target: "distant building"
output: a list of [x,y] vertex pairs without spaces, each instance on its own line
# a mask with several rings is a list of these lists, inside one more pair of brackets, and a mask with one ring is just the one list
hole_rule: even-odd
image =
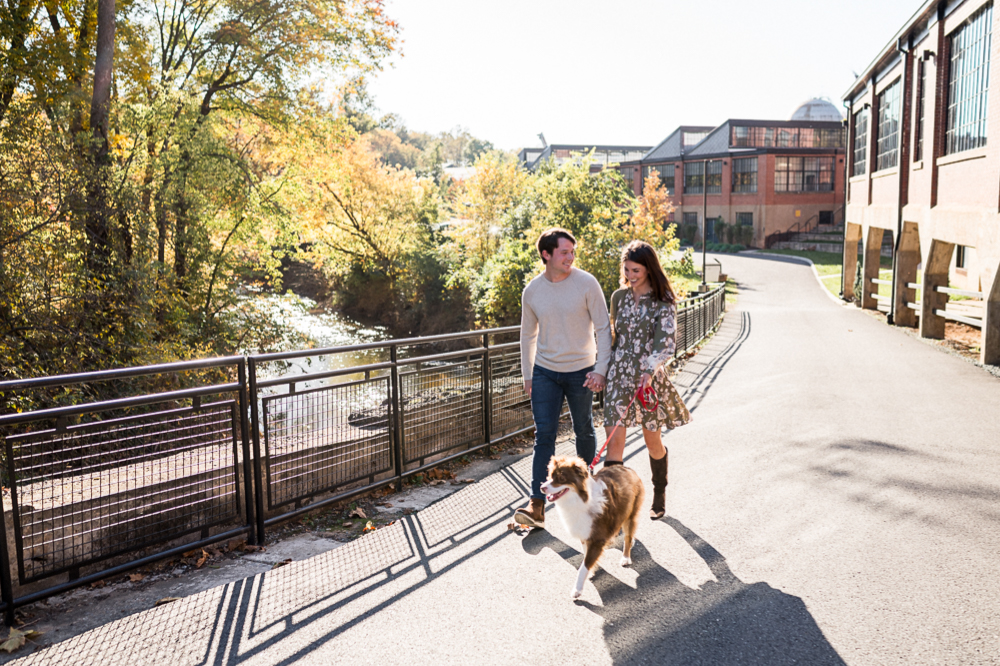
[[[990,0],[925,1],[845,93],[844,102],[849,111],[850,174],[847,201],[844,253],[844,293],[853,293],[859,241],[863,241],[864,253],[861,307],[886,310],[893,324],[918,326],[921,337],[943,338],[948,318],[982,328],[981,359],[983,363],[1000,364],[1000,174],[1000,88],[989,85],[993,57],[992,34],[998,19]],[[885,236],[891,236],[893,251],[890,296],[879,296],[879,250]],[[951,296],[961,296],[967,300],[949,302]]]
[[556,144],[538,148],[526,148],[521,150],[518,157],[521,164],[524,168],[533,171],[545,161],[551,160],[558,166],[573,159],[574,155],[585,154],[592,150],[594,151],[591,167],[592,172],[600,171],[608,165],[641,158],[650,148],[649,146],[633,146],[578,144]]
[[640,196],[651,173],[655,171],[670,193],[676,206],[675,221],[682,224],[695,224],[701,230],[703,217],[707,217],[706,234],[713,239],[715,221],[720,219],[729,224],[753,226],[753,245],[763,248],[784,232],[833,228],[842,222],[844,187],[844,131],[838,109],[828,101],[813,99],[796,109],[791,120],[779,121],[730,119],[718,126],[681,126],[639,160],[621,162],[619,169],[636,194]]

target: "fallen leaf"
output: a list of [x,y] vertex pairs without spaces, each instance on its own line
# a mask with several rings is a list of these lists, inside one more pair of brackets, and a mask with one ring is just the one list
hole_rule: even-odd
[[468,484],[474,483],[475,481],[475,479],[471,478],[465,478],[467,479],[463,479],[461,483]]
[[363,509],[359,507],[351,511],[348,516],[350,518],[356,518],[364,520],[368,518],[367,517]]
[[499,455],[490,455],[489,458],[493,460],[497,460],[501,459],[501,456]]
[[272,570],[289,564],[293,561],[291,558],[286,558],[286,559],[280,562],[274,563],[272,566]]
[[429,485],[434,486],[436,486],[441,485],[446,483],[446,481],[442,479],[437,479],[429,482]]
[[24,645],[27,640],[33,640],[41,636],[43,633],[32,629],[22,631],[12,627],[10,629],[8,638],[0,645],[0,649],[2,649],[9,653],[11,653]]
[[155,602],[154,606],[159,606],[180,600],[180,597],[165,597]]
[[93,589],[97,589],[105,587],[106,583],[104,580],[100,580],[93,582],[90,584],[90,588]]
[[442,468],[435,468],[426,472],[426,477],[430,479],[448,480],[454,478],[455,474],[449,470]]
[[129,575],[129,580],[132,582],[138,582],[142,581],[145,577],[145,575],[141,573],[134,573]]
[[387,502],[382,504],[382,506],[386,508],[391,508],[393,505],[390,503]]
[[244,550],[247,544],[245,539],[231,539],[228,544],[228,549],[231,551],[240,551]]
[[341,525],[346,528],[350,528],[353,527],[353,523],[351,522],[345,522]]
[[195,566],[200,569],[207,561],[209,557],[208,553],[204,550],[202,550],[202,555],[196,562]]
[[193,558],[199,555],[200,552],[202,552],[201,549],[196,549],[183,553],[183,557],[186,558]]

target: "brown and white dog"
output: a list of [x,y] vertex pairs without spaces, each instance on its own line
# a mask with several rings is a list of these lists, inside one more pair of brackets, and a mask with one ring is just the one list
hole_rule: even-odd
[[563,524],[571,535],[581,540],[585,548],[584,561],[579,570],[575,586],[571,592],[573,599],[580,597],[586,579],[597,563],[607,545],[616,537],[619,531],[624,528],[624,545],[621,566],[631,565],[631,549],[644,495],[644,488],[638,475],[632,470],[620,465],[605,467],[592,477],[585,462],[577,457],[554,457],[550,462],[548,479],[541,487],[549,502],[554,502]]

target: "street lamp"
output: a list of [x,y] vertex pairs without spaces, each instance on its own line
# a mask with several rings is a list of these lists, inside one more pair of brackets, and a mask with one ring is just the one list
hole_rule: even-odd
[[705,159],[703,162],[703,205],[702,228],[703,261],[702,274],[702,282],[699,288],[699,293],[704,293],[708,291],[708,286],[706,282],[707,268],[706,250],[707,246],[707,185],[708,166],[711,160]]

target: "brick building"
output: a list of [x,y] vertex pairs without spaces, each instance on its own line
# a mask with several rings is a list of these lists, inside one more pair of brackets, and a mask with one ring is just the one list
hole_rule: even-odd
[[[982,330],[981,361],[992,364],[1000,363],[1000,281],[997,277],[1000,260],[1000,95],[989,87],[990,66],[999,54],[991,37],[997,18],[988,0],[925,1],[843,96],[849,115],[849,168],[844,251],[844,292],[852,294],[859,244],[864,248],[861,307],[884,310],[896,325],[918,326],[922,337],[943,338],[948,319],[975,325]],[[879,278],[879,250],[886,235],[891,236],[893,251],[892,274]],[[878,296],[879,285],[887,281],[890,295]]]
[[753,226],[753,246],[764,247],[784,232],[831,228],[842,222],[845,166],[844,161],[844,131],[839,111],[831,103],[821,100],[811,100],[797,109],[791,120],[778,121],[730,119],[718,126],[681,126],[639,160],[621,162],[619,169],[638,196],[651,172],[655,171],[670,193],[676,208],[674,220],[682,224],[697,224],[700,230],[703,216],[707,221],[706,233],[712,239],[714,222],[719,219],[729,224]]

